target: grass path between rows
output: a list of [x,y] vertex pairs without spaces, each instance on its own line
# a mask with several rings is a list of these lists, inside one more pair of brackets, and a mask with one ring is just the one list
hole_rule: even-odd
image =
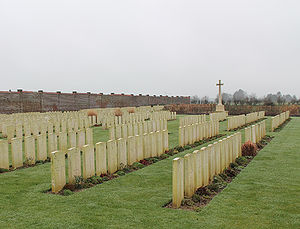
[[[294,118],[281,132],[274,133],[275,137],[269,145],[262,150],[259,154],[237,177],[234,181],[230,184],[201,211],[197,212],[162,208],[164,204],[171,200],[172,193],[172,157],[137,171],[74,194],[70,196],[61,196],[42,193],[50,187],[50,163],[0,175],[0,228],[134,228],[300,228],[300,123],[300,118]],[[182,156],[196,148],[182,152],[175,156]]]

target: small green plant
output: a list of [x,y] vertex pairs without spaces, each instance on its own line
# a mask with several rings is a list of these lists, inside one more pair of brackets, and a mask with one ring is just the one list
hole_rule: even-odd
[[169,157],[169,155],[167,154],[163,154],[159,157],[162,159],[165,159]]
[[0,168],[0,173],[8,172],[9,170],[8,169]]
[[121,176],[125,175],[125,172],[124,171],[118,171],[115,173],[119,176]]
[[196,203],[201,201],[201,196],[197,194],[193,194],[192,198],[193,202],[195,202]]
[[211,197],[207,195],[203,195],[203,198],[207,200],[213,199]]
[[124,173],[127,173],[131,171],[130,167],[126,166],[123,168]]
[[120,163],[120,170],[122,170],[128,166],[122,163]]
[[247,158],[243,156],[239,157],[234,161],[239,165],[242,165],[243,166],[247,164],[248,162]]
[[194,202],[190,199],[184,198],[182,201],[182,205],[193,206],[194,204]]
[[184,148],[181,146],[177,146],[176,148],[175,146],[175,151],[176,149],[179,153],[180,152],[184,151]]
[[218,183],[211,183],[213,184],[209,184],[207,187],[208,189],[214,192],[219,192],[220,191],[220,187],[219,187]]
[[202,187],[197,189],[196,194],[203,196],[204,195],[212,195],[213,193],[209,190],[207,186],[206,187]]
[[98,180],[96,176],[94,176],[90,178],[90,183],[94,184],[98,184]]
[[97,179],[96,177],[98,184],[99,184],[103,182],[103,178],[99,176],[97,176]]
[[144,166],[144,165],[138,162],[134,162],[132,165],[133,168],[136,169],[140,169],[146,166]]
[[230,164],[230,168],[237,168],[238,166],[239,165],[235,162],[231,163]]
[[115,178],[119,177],[120,176],[116,173],[115,173],[111,175]]
[[37,160],[35,164],[44,164],[44,161],[42,160]]
[[229,177],[235,177],[238,173],[236,170],[229,168],[225,170],[226,175]]
[[159,161],[159,158],[155,157],[151,158],[148,160],[151,161],[153,163],[155,163]]
[[188,150],[192,148],[190,145],[186,145],[185,147],[184,145],[184,150]]
[[63,195],[66,196],[72,195],[73,193],[71,190],[67,189],[66,188],[63,192]]
[[75,176],[75,187],[78,189],[82,188],[82,183],[83,185],[84,180],[82,176]]
[[223,180],[223,178],[221,176],[217,175],[215,176],[214,176],[213,180],[213,184],[217,184],[219,187],[219,189],[222,189],[226,187],[227,185],[227,184],[226,180]]
[[229,180],[228,179],[228,177],[226,173],[224,172],[218,175],[225,181]]
[[103,181],[108,181],[110,179],[106,176],[101,177],[103,178]]

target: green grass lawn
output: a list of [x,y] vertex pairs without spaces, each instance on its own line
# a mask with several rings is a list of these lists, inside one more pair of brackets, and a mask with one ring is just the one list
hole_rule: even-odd
[[[255,159],[239,174],[235,180],[231,183],[200,212],[168,209],[161,207],[172,199],[172,157],[161,161],[145,168],[74,194],[70,196],[62,196],[42,193],[50,187],[50,163],[45,164],[0,175],[0,228],[104,228],[300,228],[300,118],[295,118],[280,132],[272,133],[275,137],[269,145],[263,149]],[[178,120],[168,122],[169,129],[170,147],[175,146],[178,141]],[[106,140],[107,132],[94,128],[95,137],[94,142]],[[225,133],[226,121],[221,123],[221,132]],[[182,156],[196,149],[196,148],[182,152],[176,156]]]

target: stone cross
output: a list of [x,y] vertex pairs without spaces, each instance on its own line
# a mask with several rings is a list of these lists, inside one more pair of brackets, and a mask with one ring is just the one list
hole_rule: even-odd
[[221,83],[221,80],[218,81],[220,82],[215,85],[218,86],[219,86],[219,103],[217,103],[221,105],[222,103],[222,99],[221,86],[225,85],[223,84],[225,83]]

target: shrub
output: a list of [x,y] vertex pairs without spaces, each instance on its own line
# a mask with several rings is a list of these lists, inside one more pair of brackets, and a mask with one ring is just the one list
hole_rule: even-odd
[[245,143],[244,143],[242,147],[242,156],[256,156],[257,152],[257,148],[256,144],[255,144],[250,141],[249,141]]
[[116,117],[117,116],[122,116],[122,112],[121,109],[116,109],[114,113]]
[[134,108],[129,108],[128,111],[128,113],[135,113],[135,112]]
[[90,116],[97,116],[97,114],[95,110],[88,110],[87,115]]

